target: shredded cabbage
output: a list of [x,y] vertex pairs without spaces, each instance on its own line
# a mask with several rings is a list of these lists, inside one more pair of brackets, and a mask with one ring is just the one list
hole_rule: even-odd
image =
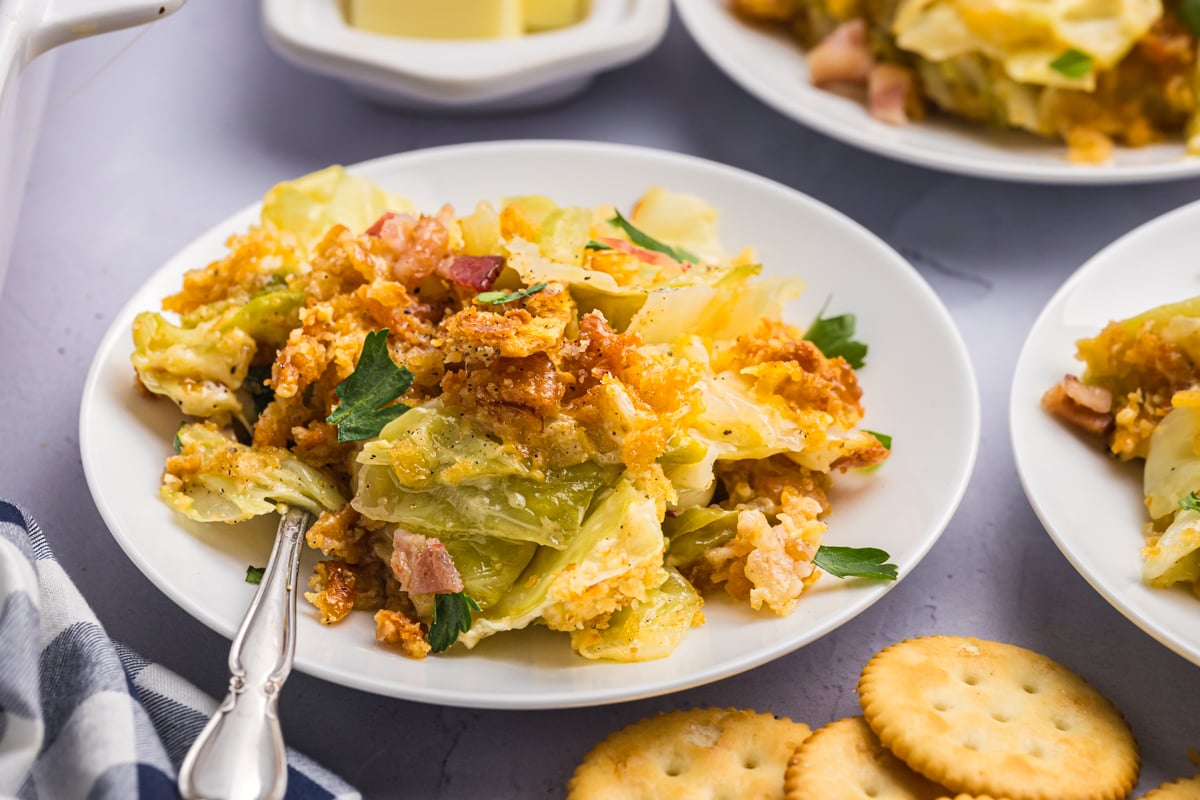
[[412,210],[412,205],[407,199],[391,193],[365,179],[350,175],[342,166],[331,166],[296,179],[278,184],[267,192],[263,200],[262,221],[296,235],[301,245],[309,250],[320,241],[333,225],[340,224],[357,234],[365,230],[386,211],[405,212]]
[[280,506],[293,506],[305,509],[315,514],[340,509],[346,502],[335,483],[320,471],[306,464],[283,448],[255,448],[240,444],[224,435],[211,423],[182,424],[177,434],[179,454],[168,460],[160,492],[164,499],[178,511],[191,519],[202,522],[239,522],[281,510]]
[[225,315],[216,317],[191,328],[178,327],[156,312],[143,312],[135,318],[133,326],[134,351],[131,360],[141,382],[151,392],[169,397],[185,414],[213,419],[222,423],[243,414],[242,405],[236,393],[244,380],[256,349],[255,341],[249,333],[235,326],[225,324]]
[[584,623],[622,608],[636,599],[646,599],[649,589],[661,585],[663,540],[656,504],[627,476],[598,501],[595,509],[561,550],[541,546],[511,590],[481,616],[459,640],[470,647],[489,634],[526,627],[540,617],[556,630],[580,629]]

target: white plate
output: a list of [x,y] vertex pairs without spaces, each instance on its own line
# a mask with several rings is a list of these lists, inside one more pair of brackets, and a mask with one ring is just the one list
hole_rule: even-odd
[[[722,210],[720,233],[729,247],[756,245],[769,272],[795,271],[809,279],[810,290],[790,307],[790,320],[805,325],[831,294],[830,313],[856,312],[871,353],[862,374],[867,427],[894,435],[894,458],[875,474],[838,476],[827,543],[884,547],[906,576],[939,536],[959,502],[973,465],[979,433],[978,395],[965,348],[944,307],[914,269],[873,235],[839,213],[786,187],[732,168],[676,154],[605,144],[554,142],[514,142],[440,148],[366,162],[353,170],[413,199],[422,209],[436,209],[443,201],[468,210],[479,200],[542,192],[562,203],[589,205],[611,202],[627,208],[648,186],[657,185],[706,197]],[[891,586],[873,582],[839,582],[825,576],[787,618],[758,614],[714,598],[707,606],[708,625],[692,631],[671,658],[642,664],[595,663],[573,655],[566,635],[537,630],[494,636],[471,651],[413,662],[374,645],[371,615],[356,614],[334,627],[322,628],[310,607],[302,603],[295,665],[309,673],[351,687],[414,700],[471,707],[528,708],[592,705],[661,694],[728,676],[778,657],[837,628],[883,596]],[[152,277],[120,312],[98,349],[82,398],[81,447],[84,469],[96,504],[117,541],[147,577],[192,615],[227,637],[234,632],[253,590],[242,581],[247,564],[262,565],[269,551],[273,521],[264,520],[251,532],[220,525],[188,524],[158,500],[156,488],[180,416],[170,403],[145,399],[132,390],[130,326],[137,311],[157,308],[161,298],[177,290],[183,272],[219,256],[224,238],[254,222],[259,208],[252,205],[190,244]]]
[[1200,206],[1199,202],[1171,212],[1130,233],[1094,256],[1059,289],[1036,321],[1018,359],[1010,401],[1010,425],[1017,468],[1029,502],[1058,547],[1090,584],[1124,615],[1164,645],[1200,665],[1200,601],[1183,589],[1155,589],[1141,582],[1141,532],[1147,519],[1143,502],[1141,462],[1122,464],[1104,454],[1102,447],[1070,430],[1039,407],[1042,394],[1067,373],[1078,374],[1083,365],[1074,359],[1076,340],[1095,335],[1108,321],[1125,318],[1158,305],[1200,294],[1200,264],[1194,256],[1200,241]]
[[862,102],[818,89],[809,82],[803,49],[787,34],[750,25],[736,18],[728,9],[728,0],[676,0],[676,8],[696,41],[725,73],[762,101],[795,120],[849,144],[908,163],[968,175],[1026,182],[1064,184],[1107,184],[1160,181],[1200,176],[1200,159],[1186,157],[1182,143],[1165,143],[1138,149],[1118,148],[1112,163],[1104,165],[1078,165],[1067,162],[1064,146],[1020,132],[995,131],[988,127],[945,118],[932,118],[898,128],[871,119]]

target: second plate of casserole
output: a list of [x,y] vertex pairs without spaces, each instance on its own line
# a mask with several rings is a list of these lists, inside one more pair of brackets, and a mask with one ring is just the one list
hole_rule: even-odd
[[[1194,107],[1197,90],[1195,71],[1195,39],[1184,22],[1154,2],[1118,4],[1136,19],[1112,19],[1099,12],[1097,27],[1112,31],[1124,25],[1143,31],[1152,18],[1160,22],[1138,63],[1171,58],[1166,66],[1127,69],[1124,81],[1155,82],[1153,94],[1134,84],[1119,93],[1123,101],[1141,95],[1150,96],[1148,116],[1168,101],[1176,107],[1167,114],[1179,129],[1173,136],[1138,147],[1117,146],[1101,163],[1071,163],[1062,142],[996,126],[986,121],[970,122],[929,109],[926,117],[897,126],[876,120],[867,111],[865,87],[837,93],[812,85],[809,53],[783,25],[758,25],[735,15],[730,0],[681,0],[675,5],[693,37],[718,67],[758,99],[799,122],[849,144],[908,163],[966,175],[1016,181],[1057,184],[1106,184],[1164,181],[1200,175],[1200,158],[1188,157],[1184,144],[1185,107]],[[1059,90],[1088,83],[1091,71],[1099,71],[1100,60],[1057,40],[1040,44],[1036,51],[1014,53],[1005,68],[1037,80],[1064,84],[1051,94],[1034,84],[1000,86],[991,71],[1001,66],[965,61],[935,65],[924,85],[936,84],[985,119],[1071,119],[1087,122],[1091,109],[1049,111],[1079,102],[1077,97],[1067,97]],[[960,5],[950,1],[904,3],[925,13],[911,22],[914,39],[926,52],[967,53],[966,60],[977,58],[979,43],[964,33],[961,14],[948,12]],[[745,1],[786,18],[794,5],[810,10],[821,30],[832,25],[826,7],[853,8],[850,4]],[[981,31],[997,31],[1005,8],[1022,20],[1019,3],[983,7],[978,24]],[[1039,5],[1029,16],[1039,30],[1067,26],[1070,14],[1048,17],[1044,9],[1059,8],[1054,4]],[[1106,125],[1124,127],[1134,139],[1153,139],[1153,133],[1140,126],[1125,125],[1131,115],[1114,107]],[[857,57],[844,49],[832,55],[834,70],[845,68]],[[1095,138],[1084,132],[1076,147],[1081,152],[1095,152]],[[1068,41],[1092,42],[1085,31],[1078,37],[1067,31]],[[948,33],[931,30],[948,26]]]
[[[1122,461],[1107,452],[1101,439],[1078,430],[1052,415],[1039,403],[1044,394],[1069,374],[1102,384],[1129,364],[1116,340],[1135,335],[1149,320],[1143,313],[1200,295],[1200,271],[1195,260],[1200,204],[1192,204],[1160,217],[1116,241],[1085,264],[1054,295],[1033,326],[1018,359],[1010,400],[1010,424],[1016,464],[1027,498],[1053,540],[1084,578],[1114,607],[1157,640],[1188,659],[1200,665],[1200,601],[1183,582],[1164,589],[1145,582],[1142,533],[1150,521],[1143,491],[1143,462],[1140,457]],[[1160,342],[1173,339],[1159,351],[1164,369],[1186,374],[1194,370],[1192,358],[1181,353],[1194,352],[1194,310],[1171,309],[1149,334]],[[1127,456],[1143,451],[1148,438],[1138,421],[1144,416],[1130,405],[1132,416],[1108,420],[1077,409],[1080,422],[1123,435],[1116,448]],[[1090,363],[1115,367],[1100,378],[1082,373],[1085,365],[1076,359],[1077,343],[1086,339]],[[1113,394],[1111,411],[1118,415],[1131,404],[1120,390]],[[1086,388],[1071,393],[1101,409]],[[1200,461],[1195,455],[1180,462],[1183,473]],[[1151,354],[1149,337],[1138,345],[1142,357]],[[1101,332],[1110,322],[1134,319],[1128,323]],[[1181,492],[1200,489],[1199,484],[1182,486]],[[1150,366],[1144,374],[1157,375],[1157,366]],[[1170,403],[1169,391],[1161,402]]]

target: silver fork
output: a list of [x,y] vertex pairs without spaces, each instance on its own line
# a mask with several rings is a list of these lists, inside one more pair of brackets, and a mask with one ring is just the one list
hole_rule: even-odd
[[184,800],[280,800],[285,794],[287,782],[286,753],[277,713],[278,695],[292,667],[295,645],[295,623],[301,543],[313,517],[306,511],[292,508],[282,516],[269,560],[256,593],[234,639],[228,661],[230,675],[229,692],[190,749],[179,770],[178,787]]

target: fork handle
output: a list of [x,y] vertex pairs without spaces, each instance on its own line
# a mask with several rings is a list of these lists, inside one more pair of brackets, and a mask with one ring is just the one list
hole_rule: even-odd
[[305,510],[291,509],[283,515],[262,580],[233,642],[229,657],[230,682],[228,694],[190,749],[179,771],[178,787],[184,800],[280,800],[285,794],[287,779],[286,753],[277,714],[278,695],[290,671],[294,656],[297,583],[301,546],[312,517]]

